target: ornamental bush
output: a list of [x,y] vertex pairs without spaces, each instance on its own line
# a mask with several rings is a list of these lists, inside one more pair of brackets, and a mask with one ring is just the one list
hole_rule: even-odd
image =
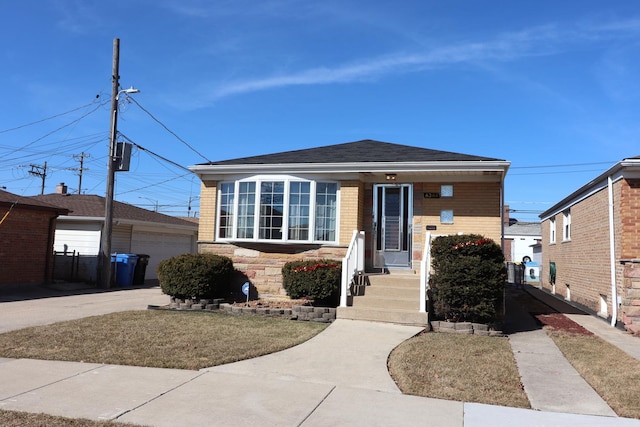
[[163,293],[182,299],[200,298],[208,299],[225,297],[229,291],[234,272],[232,260],[228,257],[212,254],[183,254],[160,262],[157,268],[158,279]]
[[316,304],[325,303],[329,305],[336,305],[339,299],[341,279],[341,270],[342,266],[340,261],[328,259],[323,259],[319,260],[295,261],[286,263],[282,268],[283,286],[288,295],[293,299],[306,298],[312,298]]
[[502,250],[495,242],[480,235],[470,234],[438,237],[432,242],[432,265],[434,271],[429,280],[430,290],[430,297],[436,318],[453,321],[466,321],[484,323],[490,323],[500,320],[504,287],[506,275]]

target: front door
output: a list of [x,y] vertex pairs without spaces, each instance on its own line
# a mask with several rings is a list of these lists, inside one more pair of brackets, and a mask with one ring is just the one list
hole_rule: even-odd
[[411,241],[412,209],[412,184],[387,185],[381,184],[374,186],[374,233],[374,268],[406,268],[411,267]]

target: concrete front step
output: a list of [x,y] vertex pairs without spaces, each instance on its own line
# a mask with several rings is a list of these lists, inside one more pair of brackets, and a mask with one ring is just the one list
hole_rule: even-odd
[[369,275],[368,278],[370,286],[383,286],[411,288],[419,288],[420,278],[416,275],[390,275]]
[[362,320],[411,325],[426,326],[428,319],[427,313],[421,313],[416,310],[412,311],[394,309],[347,307],[337,307],[337,319]]
[[419,286],[409,287],[403,287],[387,286],[374,285],[364,287],[364,297],[369,297],[411,299],[417,300],[419,297]]
[[358,296],[353,298],[352,306],[360,308],[380,308],[395,309],[411,311],[417,311],[419,308],[419,294],[411,298],[406,298],[379,296],[372,296],[367,293],[363,296]]

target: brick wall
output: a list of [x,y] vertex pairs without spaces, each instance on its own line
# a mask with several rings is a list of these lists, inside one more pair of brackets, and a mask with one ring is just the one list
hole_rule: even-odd
[[[556,244],[550,244],[550,220],[545,220],[542,225],[542,261],[543,273],[541,279],[542,286],[549,290],[553,290],[549,280],[549,262],[556,262],[556,281],[555,292],[559,295],[586,307],[594,312],[609,316],[612,314],[612,302],[610,263],[608,189],[604,188],[571,207],[571,239],[563,242],[563,213],[555,215],[556,235]],[[625,246],[627,253],[636,245],[637,232],[630,232],[629,212],[638,211],[633,206],[635,202],[629,200],[631,195],[629,185],[622,179],[613,185],[614,203],[614,232],[616,245],[615,252],[617,293],[621,296],[624,270],[619,263],[621,256],[621,247]],[[606,312],[601,311],[601,300],[606,302]],[[633,198],[639,199],[636,192]]]
[[[45,283],[50,281],[52,272],[53,234],[54,226],[50,220],[56,216],[51,211],[23,208],[17,205],[0,225],[0,278],[0,284],[20,283]],[[0,207],[0,218],[4,217],[8,209]]]
[[[433,183],[417,183],[414,187],[414,237],[420,236],[424,236],[427,225],[434,225],[438,228],[433,234],[455,234],[460,233],[471,234],[479,234],[492,239],[497,243],[501,245],[501,228],[500,182],[469,182],[453,183],[454,193],[453,198],[424,198],[424,193],[440,193],[440,184],[448,184],[448,182],[435,182]],[[452,224],[440,224],[440,210],[453,210],[454,220]]]
[[621,259],[636,259],[640,257],[640,179],[630,179],[628,180],[622,180],[617,183],[616,187],[620,192],[620,209],[619,213],[621,219],[620,223],[622,236],[621,241]]
[[364,198],[363,194],[364,184],[358,181],[342,181],[340,187],[340,228],[339,245],[349,246],[352,236],[354,230],[362,230],[363,222],[363,212]]
[[215,240],[216,203],[217,203],[217,181],[203,181],[201,185],[200,206],[199,231],[198,236],[198,240],[203,241],[211,241]]

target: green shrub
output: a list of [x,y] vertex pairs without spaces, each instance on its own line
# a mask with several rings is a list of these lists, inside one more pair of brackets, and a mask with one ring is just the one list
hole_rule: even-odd
[[430,278],[430,297],[436,318],[445,320],[490,323],[500,320],[504,286],[506,275],[502,250],[496,243],[479,235],[470,234],[468,235],[444,236],[436,238],[432,244],[432,263],[434,271]]
[[211,254],[183,254],[160,262],[157,268],[158,277],[162,291],[166,294],[180,299],[201,298],[216,298],[225,297],[228,292],[234,272],[232,260],[227,257]]
[[315,303],[325,303],[329,305],[336,305],[339,299],[341,279],[341,270],[342,266],[340,261],[328,259],[323,259],[319,260],[295,261],[286,263],[282,268],[283,286],[289,296],[294,299],[303,298],[313,298]]

